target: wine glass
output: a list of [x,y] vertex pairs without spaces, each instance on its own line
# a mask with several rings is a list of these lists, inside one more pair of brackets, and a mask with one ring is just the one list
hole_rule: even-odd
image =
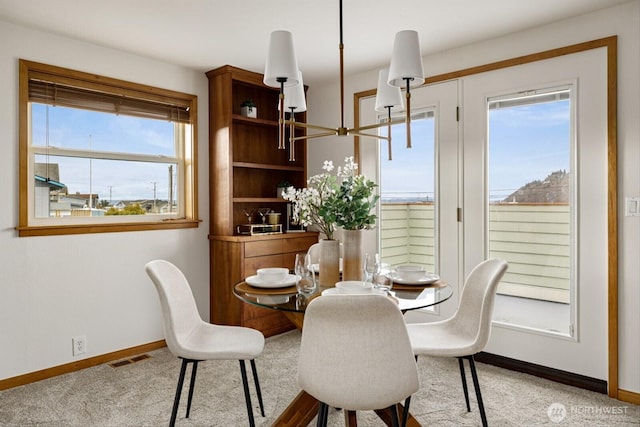
[[364,275],[364,282],[373,282],[374,275],[379,274],[381,270],[380,258],[378,253],[372,254],[366,253],[364,259],[363,265]]
[[314,292],[316,287],[314,276],[311,266],[311,259],[309,253],[297,253],[295,259],[294,271],[297,277],[296,282],[296,286],[299,294],[306,296],[308,296]]
[[379,290],[385,293],[385,294],[389,294],[391,290],[393,285],[393,281],[390,277],[393,275],[393,271],[388,271],[384,273],[379,271],[379,272],[374,274],[372,278],[373,286],[374,288]]
[[252,224],[253,216],[255,212],[255,209],[251,208],[249,209],[243,209],[243,211],[245,215],[247,218],[247,222],[248,224]]
[[272,210],[269,208],[258,208],[258,212],[262,220],[262,224],[266,224],[266,215]]

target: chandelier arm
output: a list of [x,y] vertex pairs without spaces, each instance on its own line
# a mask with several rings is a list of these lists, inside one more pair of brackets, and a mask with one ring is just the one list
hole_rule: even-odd
[[279,108],[278,131],[278,149],[285,149],[285,111],[284,102],[285,98],[284,91],[284,83],[286,82],[286,78],[279,78],[278,80],[280,84],[279,103]]
[[294,162],[295,160],[295,125],[296,127],[295,117],[294,113],[295,107],[291,107],[290,117],[289,124],[289,140],[290,144],[289,155],[289,161]]
[[345,129],[344,122],[344,54],[343,31],[343,15],[342,0],[339,0],[339,16],[340,32],[339,55],[339,66],[340,88],[340,113],[341,117],[340,122],[340,129]]
[[333,136],[337,135],[336,134],[335,130],[334,132],[330,132],[315,134],[307,135],[296,137],[293,139],[296,141],[300,140],[304,140],[322,137]]
[[355,132],[359,132],[359,131],[375,129],[389,125],[398,124],[398,123],[402,123],[404,121],[401,119],[395,119],[397,120],[392,120],[374,124],[370,125],[362,126],[357,128],[347,129],[347,130],[349,134],[353,134]]
[[[302,122],[295,122],[295,126],[304,128],[320,130],[331,132],[332,135],[338,133],[337,129],[328,127],[314,125]],[[285,123],[289,124],[292,122],[288,119]]]
[[356,131],[348,133],[353,136],[366,137],[373,138],[381,140],[385,140],[390,141],[392,137],[388,136],[384,136],[376,134],[369,134]]
[[388,115],[387,119],[387,123],[388,129],[387,128],[388,144],[388,160],[391,161],[392,159],[392,143],[391,139],[392,135],[392,130],[391,128],[392,124],[391,111],[392,107],[388,105],[387,110]]
[[414,79],[411,78],[406,78],[406,136],[406,148],[412,148],[411,135],[411,106],[410,101],[411,97],[410,88],[410,81]]

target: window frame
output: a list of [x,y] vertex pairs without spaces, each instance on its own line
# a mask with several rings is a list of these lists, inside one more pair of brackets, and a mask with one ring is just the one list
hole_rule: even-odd
[[[197,96],[179,92],[45,64],[19,59],[19,178],[19,223],[16,228],[19,237],[53,235],[60,235],[190,228],[199,227],[197,189]],[[34,202],[30,184],[30,134],[29,79],[34,76],[43,74],[55,81],[93,90],[99,87],[101,91],[120,96],[124,95],[140,99],[188,108],[190,115],[191,137],[181,142],[183,149],[180,155],[185,166],[179,178],[184,189],[181,210],[184,214],[179,218],[160,218],[152,220],[122,217],[120,221],[109,218],[106,222],[103,217],[96,217],[95,221],[71,223],[44,224],[31,217],[30,210]]]

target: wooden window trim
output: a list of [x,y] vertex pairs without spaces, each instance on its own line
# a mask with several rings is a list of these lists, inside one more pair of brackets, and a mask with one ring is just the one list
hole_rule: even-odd
[[[197,153],[197,96],[83,72],[20,59],[19,64],[19,127],[18,131],[19,145],[19,211],[18,226],[15,227],[20,237],[134,231],[170,229],[195,228],[199,226],[198,212]],[[29,178],[28,174],[29,150],[29,131],[28,127],[29,107],[29,78],[43,75],[53,77],[59,82],[69,84],[80,84],[84,87],[129,96],[138,99],[146,99],[161,103],[168,103],[187,108],[190,114],[192,129],[192,140],[185,150],[187,169],[184,173],[185,187],[184,204],[185,218],[157,221],[78,224],[29,225]]]

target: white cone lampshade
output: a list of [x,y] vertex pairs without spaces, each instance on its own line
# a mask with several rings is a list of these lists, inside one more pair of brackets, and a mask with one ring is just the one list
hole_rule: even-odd
[[288,31],[278,30],[271,33],[270,38],[269,49],[265,67],[263,82],[268,86],[273,87],[280,87],[282,83],[278,80],[284,80],[285,87],[298,85],[298,69],[297,60],[294,48],[292,34]]
[[405,79],[413,79],[409,81],[410,88],[424,84],[424,73],[420,51],[418,33],[412,30],[405,30],[397,33],[395,39],[393,52],[389,70],[388,82],[391,86],[400,87],[405,87],[407,83]]
[[[298,73],[298,85],[285,87],[284,92],[285,97],[284,102],[285,111],[289,112],[293,111],[295,113],[303,112],[307,110],[306,100],[304,90],[304,85],[302,75],[300,71]],[[279,109],[279,103],[278,106]]]
[[375,104],[375,110],[379,112],[387,112],[389,107],[391,107],[391,111],[400,111],[403,107],[403,101],[400,87],[395,87],[388,84],[388,77],[389,69],[384,69],[379,71],[379,75],[377,89]]

